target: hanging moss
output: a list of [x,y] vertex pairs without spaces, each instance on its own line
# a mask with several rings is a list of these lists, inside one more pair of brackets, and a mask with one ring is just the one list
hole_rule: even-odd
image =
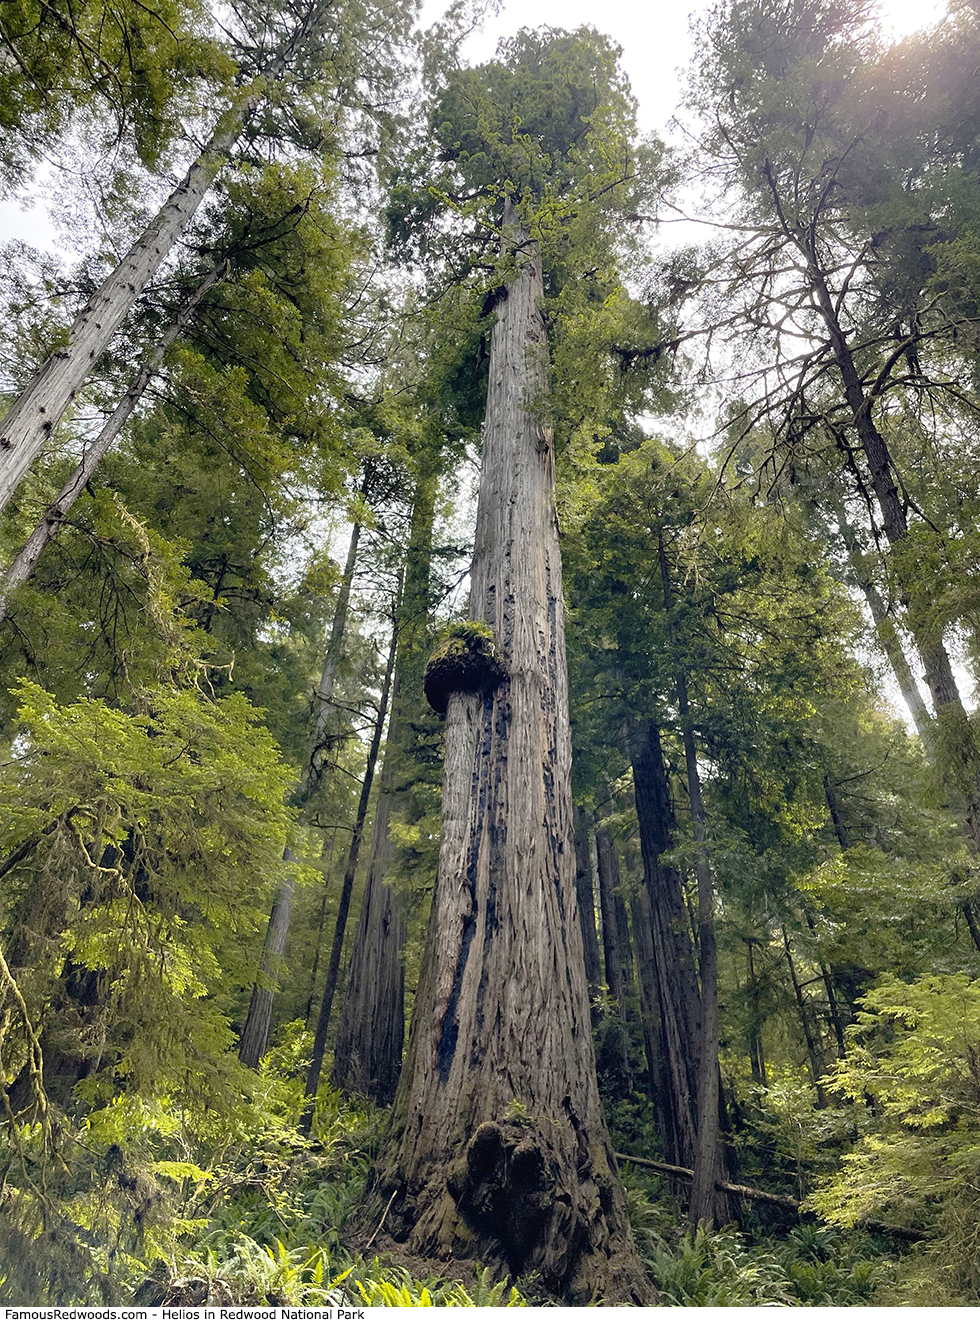
[[438,644],[428,660],[423,677],[424,696],[437,713],[446,713],[450,695],[454,692],[486,692],[496,687],[507,675],[507,669],[496,648],[491,629],[482,622],[464,621],[452,625],[446,637]]

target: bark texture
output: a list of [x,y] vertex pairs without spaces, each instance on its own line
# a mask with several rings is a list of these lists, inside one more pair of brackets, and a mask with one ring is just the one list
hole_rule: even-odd
[[621,1185],[600,1111],[575,883],[561,569],[553,496],[554,464],[550,433],[535,419],[535,404],[546,382],[546,336],[538,305],[542,292],[540,257],[507,213],[504,226],[514,238],[516,265],[494,326],[470,605],[471,617],[489,623],[510,675],[488,694],[454,693],[449,700],[446,727],[442,841],[425,958],[413,1019],[408,1056],[385,1149],[372,1177],[372,1215],[390,1204],[386,1224],[393,1238],[421,1257],[474,1259],[515,1275],[537,1270],[546,1289],[571,1301],[649,1301],[652,1292],[632,1242]]
[[661,856],[673,847],[673,815],[659,731],[654,721],[636,721],[631,731],[631,759],[646,891],[644,907],[648,909],[650,941],[637,939],[641,981],[648,1013],[655,1017],[650,1027],[654,1040],[648,1050],[651,1094],[664,1156],[672,1164],[694,1168],[697,1143],[697,1107],[701,1030],[701,1004],[692,943],[688,930],[681,879],[676,869],[661,862]]

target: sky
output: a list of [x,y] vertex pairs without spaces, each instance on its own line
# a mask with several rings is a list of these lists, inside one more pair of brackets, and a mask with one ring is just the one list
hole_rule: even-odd
[[[711,0],[701,0],[697,3],[654,3],[648,0],[548,0],[510,0],[484,22],[482,29],[470,38],[463,50],[463,57],[476,64],[492,56],[500,38],[512,35],[521,27],[551,26],[572,29],[589,23],[608,35],[623,48],[622,63],[638,100],[641,129],[665,134],[669,121],[680,100],[683,70],[691,55],[690,25],[693,17],[707,9]],[[56,248],[58,241],[41,206],[32,206],[30,197],[16,201],[0,202],[0,242],[17,237],[37,247]],[[883,18],[897,38],[929,24],[946,10],[944,0],[880,0]],[[422,23],[432,22],[445,9],[445,0],[427,0],[422,11]]]

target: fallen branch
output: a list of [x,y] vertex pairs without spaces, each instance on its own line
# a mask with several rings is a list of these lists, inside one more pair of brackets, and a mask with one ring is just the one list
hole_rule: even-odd
[[[715,1182],[717,1189],[751,1200],[779,1207],[799,1215],[804,1215],[800,1201],[788,1195],[776,1194],[740,1184],[719,1180]],[[897,1226],[872,1219],[862,1218],[856,1224],[865,1229],[914,1242],[927,1238],[926,1232],[914,1228]],[[686,1168],[618,1152],[613,1155],[620,1161],[625,1161],[680,1179],[693,1180],[694,1171]]]

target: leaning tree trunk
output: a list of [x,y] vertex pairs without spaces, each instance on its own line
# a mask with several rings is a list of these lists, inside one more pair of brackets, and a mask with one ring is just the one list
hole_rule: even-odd
[[93,476],[99,464],[132,414],[151,380],[160,367],[167,350],[177,338],[205,293],[221,279],[228,263],[221,261],[208,273],[189,297],[174,320],[163,333],[97,437],[84,451],[82,458],[0,580],[0,623],[6,618],[11,593],[24,584],[32,574],[44,550],[57,533],[77,499]]
[[[907,572],[899,584],[901,601],[909,627],[921,657],[936,716],[936,745],[940,769],[947,785],[964,797],[964,825],[969,847],[974,856],[980,855],[980,747],[964,706],[941,632],[923,624],[919,608],[928,604],[928,585],[910,580]],[[853,414],[853,426],[861,446],[888,545],[900,548],[909,533],[906,511],[898,491],[895,467],[886,441],[873,419],[874,397],[867,393],[825,276],[821,269],[811,239],[795,238],[807,259],[814,299],[824,321],[845,398]]]
[[630,1233],[623,1192],[600,1111],[575,886],[561,568],[554,504],[554,460],[551,436],[535,416],[546,381],[546,335],[538,304],[542,294],[540,255],[517,226],[509,203],[503,217],[516,262],[493,329],[470,603],[471,618],[489,624],[508,674],[488,676],[481,691],[451,691],[446,722],[442,840],[426,950],[407,1057],[386,1144],[371,1177],[369,1209],[414,1256],[476,1260],[516,1276],[535,1270],[547,1290],[573,1300],[646,1301],[651,1294]]
[[65,344],[47,359],[0,422],[0,510],[7,504],[115,334],[196,213],[233,146],[265,100],[269,90],[318,29],[328,5],[319,0],[308,5],[299,23],[259,76],[247,87],[240,88],[235,102],[222,116],[206,145],[145,230],[76,317]]
[[331,1082],[346,1091],[366,1096],[381,1106],[392,1103],[399,1078],[404,1040],[404,970],[402,958],[406,925],[401,900],[386,878],[396,852],[389,833],[391,815],[410,805],[411,791],[405,783],[413,768],[416,740],[425,736],[416,711],[422,687],[423,645],[429,637],[431,548],[435,509],[437,456],[419,476],[414,492],[411,528],[400,611],[395,675],[392,688],[391,712],[373,831],[371,857],[338,1028]]
[[933,721],[912,671],[893,621],[867,566],[855,532],[847,518],[842,499],[834,504],[834,512],[855,580],[866,600],[879,641],[891,668],[924,748],[930,756],[934,755],[935,730]]

